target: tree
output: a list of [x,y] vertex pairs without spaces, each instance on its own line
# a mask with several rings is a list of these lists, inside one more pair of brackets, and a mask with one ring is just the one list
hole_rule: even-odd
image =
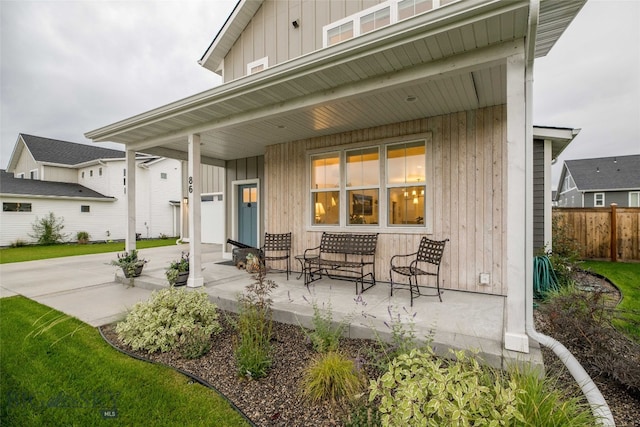
[[35,238],[38,244],[45,245],[50,245],[60,243],[65,240],[68,236],[67,234],[63,234],[62,231],[64,228],[64,217],[56,217],[53,212],[49,212],[48,216],[38,219],[36,216],[36,221],[32,224],[32,228],[35,234],[30,234],[30,237]]

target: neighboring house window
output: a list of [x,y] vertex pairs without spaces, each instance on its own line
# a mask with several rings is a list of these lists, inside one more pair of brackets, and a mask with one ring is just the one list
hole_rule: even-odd
[[603,193],[594,193],[594,206],[597,207],[604,207],[605,205],[605,194]]
[[31,212],[32,210],[32,204],[30,203],[24,203],[16,202],[18,203],[8,202],[3,202],[3,212]]
[[264,57],[264,58],[259,59],[248,64],[247,67],[247,74],[249,75],[262,71],[268,67],[268,57]]
[[30,173],[30,179],[35,180],[39,179],[38,178],[38,171],[37,169],[35,170],[31,170]]
[[161,174],[160,172],[160,179],[165,180],[167,179],[167,173],[162,172]]
[[92,177],[93,177],[93,170],[90,170],[89,176]]
[[88,205],[81,205],[81,212],[86,212],[86,213],[90,212],[90,206]]
[[24,173],[20,173],[16,175],[16,178],[20,179],[24,179],[25,175]]
[[424,139],[411,141],[387,143],[363,148],[348,148],[344,150],[317,154],[310,157],[311,226],[335,226],[358,227],[362,226],[405,227],[429,227],[431,215],[427,214],[429,198],[427,173],[431,173],[427,151],[428,145]]
[[102,176],[103,170],[102,172],[102,168],[99,168],[98,172],[99,176]]
[[629,195],[629,207],[640,207],[640,192],[630,192]]
[[85,179],[83,178],[85,178],[85,173],[83,170],[81,173],[81,178]]

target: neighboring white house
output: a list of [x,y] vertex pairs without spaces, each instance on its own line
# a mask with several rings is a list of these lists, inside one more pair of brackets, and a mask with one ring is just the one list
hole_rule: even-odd
[[[78,230],[90,233],[90,240],[109,240],[124,239],[126,235],[127,213],[127,170],[123,151],[28,135],[20,133],[5,174],[0,175],[0,198],[3,205],[0,233],[0,246],[7,246],[17,240],[32,241],[32,223],[51,212],[64,219],[64,232],[68,234],[68,240],[75,241]],[[137,153],[136,158],[136,232],[143,238],[158,237],[162,235],[186,237],[186,221],[181,217],[188,207],[184,204],[182,161]],[[220,225],[203,236],[203,241],[221,242],[221,222],[222,208],[212,213],[218,219],[207,223]],[[212,194],[202,195],[206,201],[214,198]],[[207,176],[208,181],[213,181],[213,177]],[[210,191],[216,189],[210,184]]]

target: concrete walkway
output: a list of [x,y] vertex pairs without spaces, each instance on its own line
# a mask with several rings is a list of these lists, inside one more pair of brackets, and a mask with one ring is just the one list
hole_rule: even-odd
[[[431,340],[438,353],[446,354],[449,348],[478,349],[486,361],[497,367],[512,362],[542,364],[542,357],[537,343],[531,341],[531,354],[504,351],[503,344],[504,297],[445,290],[442,304],[437,298],[421,297],[414,301],[414,308],[409,307],[408,291],[395,292],[390,298],[388,283],[381,282],[358,297],[353,282],[325,279],[315,282],[308,290],[294,272],[287,281],[285,273],[269,272],[267,278],[279,285],[272,294],[274,319],[283,322],[311,326],[314,303],[319,307],[330,307],[335,321],[349,321],[348,336],[355,338],[372,338],[375,332],[384,338],[389,337],[391,316],[403,322],[406,330],[413,327],[418,338]],[[128,287],[128,281],[117,268],[108,264],[115,257],[114,253],[80,256],[0,265],[0,296],[4,297],[19,294],[78,318],[95,327],[122,319],[133,304],[148,299],[152,291],[168,287],[164,272],[170,261],[179,258],[182,252],[188,250],[187,245],[140,249],[140,256],[150,260],[140,277],[135,279],[135,287]],[[220,308],[235,311],[238,295],[254,280],[253,276],[233,266],[222,264],[221,245],[203,245],[203,273],[205,285],[203,289]]]

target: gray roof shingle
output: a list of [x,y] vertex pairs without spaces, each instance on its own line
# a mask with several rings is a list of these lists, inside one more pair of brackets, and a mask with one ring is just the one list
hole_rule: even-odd
[[0,194],[9,195],[36,196],[78,197],[85,198],[96,198],[108,200],[116,200],[112,197],[109,197],[83,186],[79,184],[15,178],[13,174],[8,173],[4,170],[0,170]]
[[125,152],[101,147],[35,136],[20,133],[20,135],[36,161],[67,165],[75,165],[99,159],[116,158],[125,158]]
[[578,189],[583,191],[596,190],[640,189],[640,155],[631,155],[627,156],[622,156],[572,160],[565,161],[565,166],[570,173]]

